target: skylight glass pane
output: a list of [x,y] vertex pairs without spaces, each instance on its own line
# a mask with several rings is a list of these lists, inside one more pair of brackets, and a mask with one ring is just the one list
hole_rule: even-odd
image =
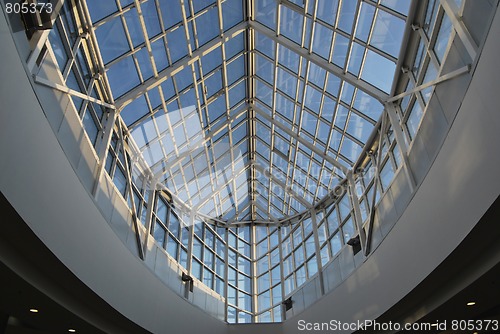
[[244,50],[244,35],[245,34],[241,33],[230,39],[224,44],[225,46],[226,58],[229,59],[236,55]]
[[338,27],[342,30],[348,33],[352,32],[353,24],[356,12],[356,8],[358,1],[342,1],[341,4],[339,20]]
[[205,87],[206,97],[209,98],[211,97],[222,89],[222,74],[220,70],[217,70],[216,72],[205,78]]
[[334,64],[342,68],[344,68],[348,47],[349,40],[345,37],[337,33],[335,35],[334,47],[332,61]]
[[387,7],[397,11],[403,15],[407,15],[411,2],[411,0],[381,0],[381,4]]
[[125,19],[128,31],[132,41],[132,43],[135,47],[139,45],[144,42],[144,36],[136,7],[132,8],[123,15]]
[[324,86],[324,83],[326,75],[326,71],[322,68],[311,62],[310,63],[308,80],[313,83],[317,86],[321,88]]
[[265,35],[256,31],[255,30],[256,44],[256,49],[271,58],[275,58],[275,46],[276,44],[269,38]]
[[228,79],[227,85],[230,85],[237,81],[237,80],[245,75],[245,60],[244,56],[241,56],[227,65],[227,81]]
[[358,89],[354,100],[353,107],[359,111],[360,111],[365,115],[369,117],[373,120],[378,120],[383,110],[383,105],[377,100],[371,96],[364,92]]
[[329,59],[330,47],[332,42],[333,32],[332,30],[318,23],[315,26],[313,45],[312,48],[313,52],[325,59]]
[[434,48],[434,51],[439,62],[442,63],[444,56],[452,30],[452,24],[448,16],[449,15],[444,14],[443,17],[440,28]]
[[135,56],[139,64],[142,77],[142,80],[146,80],[152,77],[154,74],[150,59],[149,54],[146,48],[144,48],[135,54]]
[[146,26],[146,28],[149,38],[151,38],[159,34],[161,31],[160,25],[158,17],[158,13],[156,9],[156,5],[154,0],[148,0],[148,1],[140,5]]
[[152,51],[154,58],[156,67],[159,72],[169,66],[169,63],[166,54],[166,47],[164,42],[162,38],[150,44],[152,47]]
[[403,36],[405,28],[405,21],[394,16],[384,11],[379,11],[376,20],[370,44],[391,55],[397,57],[400,51]]
[[342,145],[341,152],[339,152],[353,163],[357,160],[362,150],[362,147],[350,139],[346,137],[344,137]]
[[115,12],[118,10],[115,1],[90,0],[87,0],[87,4],[92,20],[94,23]]
[[365,61],[365,65],[362,73],[361,78],[378,88],[387,93],[389,93],[392,86],[393,77],[395,72],[396,64],[388,59],[370,50],[368,50]]
[[148,113],[149,111],[148,105],[144,95],[142,95],[124,108],[121,113],[121,115],[127,125],[130,125],[141,117]]
[[297,78],[292,75],[291,74],[280,67],[278,69],[277,76],[278,74],[277,83],[277,88],[282,91],[289,96],[293,98],[295,97],[297,86]]
[[350,72],[357,76],[359,75],[359,72],[363,58],[365,50],[365,48],[359,44],[355,42],[352,45],[352,47],[349,61],[348,70]]
[[215,1],[213,0],[192,0],[195,13],[200,11],[200,10],[205,8],[215,3]]
[[237,85],[230,89],[229,93],[229,97],[230,107],[232,107],[241,101],[245,99],[246,95],[246,81],[242,81]]
[[202,57],[201,61],[202,65],[202,70],[205,75],[209,73],[214,69],[222,64],[222,52],[220,47],[219,47]]
[[273,63],[266,59],[266,58],[259,55],[256,55],[256,74],[261,78],[268,82],[269,84],[273,85],[274,81],[274,67]]
[[296,73],[298,73],[299,66],[300,56],[295,53],[292,51],[280,45],[279,46],[279,60],[278,58],[279,63]]
[[366,120],[352,112],[349,119],[349,123],[347,128],[347,132],[357,139],[364,143],[367,141],[373,129],[373,125]]

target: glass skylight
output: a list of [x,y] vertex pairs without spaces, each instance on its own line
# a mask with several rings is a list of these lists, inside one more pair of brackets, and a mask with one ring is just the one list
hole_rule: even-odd
[[[50,67],[58,66],[86,134],[96,151],[102,170],[129,206],[136,230],[139,249],[144,249],[139,234],[150,235],[157,246],[198,283],[225,306],[223,318],[230,323],[282,321],[286,316],[282,303],[324,272],[326,266],[338,268],[335,260],[354,236],[362,239],[372,221],[377,203],[391,188],[395,176],[407,163],[405,150],[418,135],[435,87],[427,83],[441,76],[457,23],[447,11],[460,13],[461,0],[414,2],[412,6],[414,29],[409,33],[408,50],[402,50],[403,34],[411,29],[406,19],[411,0],[225,0],[212,1],[190,0],[89,0],[84,2],[66,1],[48,40],[54,57],[46,57]],[[397,59],[404,54],[406,68]],[[412,182],[411,171],[407,171],[408,182]],[[398,76],[398,90],[392,82]]]
[[223,222],[246,221],[277,221],[301,212],[315,204],[334,187],[347,169],[353,166],[383,110],[380,101],[390,93],[410,1],[286,1],[258,0],[249,2],[240,0],[212,1],[95,1],[87,2],[114,101],[140,152],[150,167],[157,181],[166,187],[174,197],[199,213]]

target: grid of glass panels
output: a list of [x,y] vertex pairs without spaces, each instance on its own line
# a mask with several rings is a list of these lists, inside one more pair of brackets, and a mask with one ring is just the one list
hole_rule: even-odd
[[[415,57],[412,68],[407,74],[408,79],[406,91],[435,79],[439,77],[439,73],[454,32],[451,21],[438,0],[430,0],[427,6],[425,18],[422,29],[420,29],[418,50]],[[431,86],[416,93],[408,95],[400,101],[401,116],[407,141],[411,142],[414,138],[419,128],[422,119],[433,92],[435,86]],[[454,1],[460,10],[462,1]]]
[[320,251],[321,265],[324,266],[334,258],[346,244],[350,239],[357,235],[357,231],[351,198],[346,191],[335,203],[323,210],[318,211],[317,216],[318,228],[318,235]]

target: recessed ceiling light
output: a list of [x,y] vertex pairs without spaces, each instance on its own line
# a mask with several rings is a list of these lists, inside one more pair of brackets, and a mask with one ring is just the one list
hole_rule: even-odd
[[74,333],[77,331],[74,329],[68,329],[68,332]]
[[468,302],[467,305],[468,306],[472,306],[476,304],[476,302],[470,301],[472,302]]
[[33,313],[37,313],[40,311],[37,309],[31,308],[29,311]]

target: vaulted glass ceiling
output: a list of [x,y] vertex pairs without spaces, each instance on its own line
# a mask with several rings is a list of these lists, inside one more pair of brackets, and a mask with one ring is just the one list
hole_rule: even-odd
[[87,0],[109,87],[116,105],[142,157],[147,163],[158,182],[166,186],[173,196],[194,211],[223,222],[278,221],[308,209],[329,193],[358,158],[383,110],[382,102],[389,96],[401,46],[410,0],[293,0],[217,0],[122,0],[111,1]]

